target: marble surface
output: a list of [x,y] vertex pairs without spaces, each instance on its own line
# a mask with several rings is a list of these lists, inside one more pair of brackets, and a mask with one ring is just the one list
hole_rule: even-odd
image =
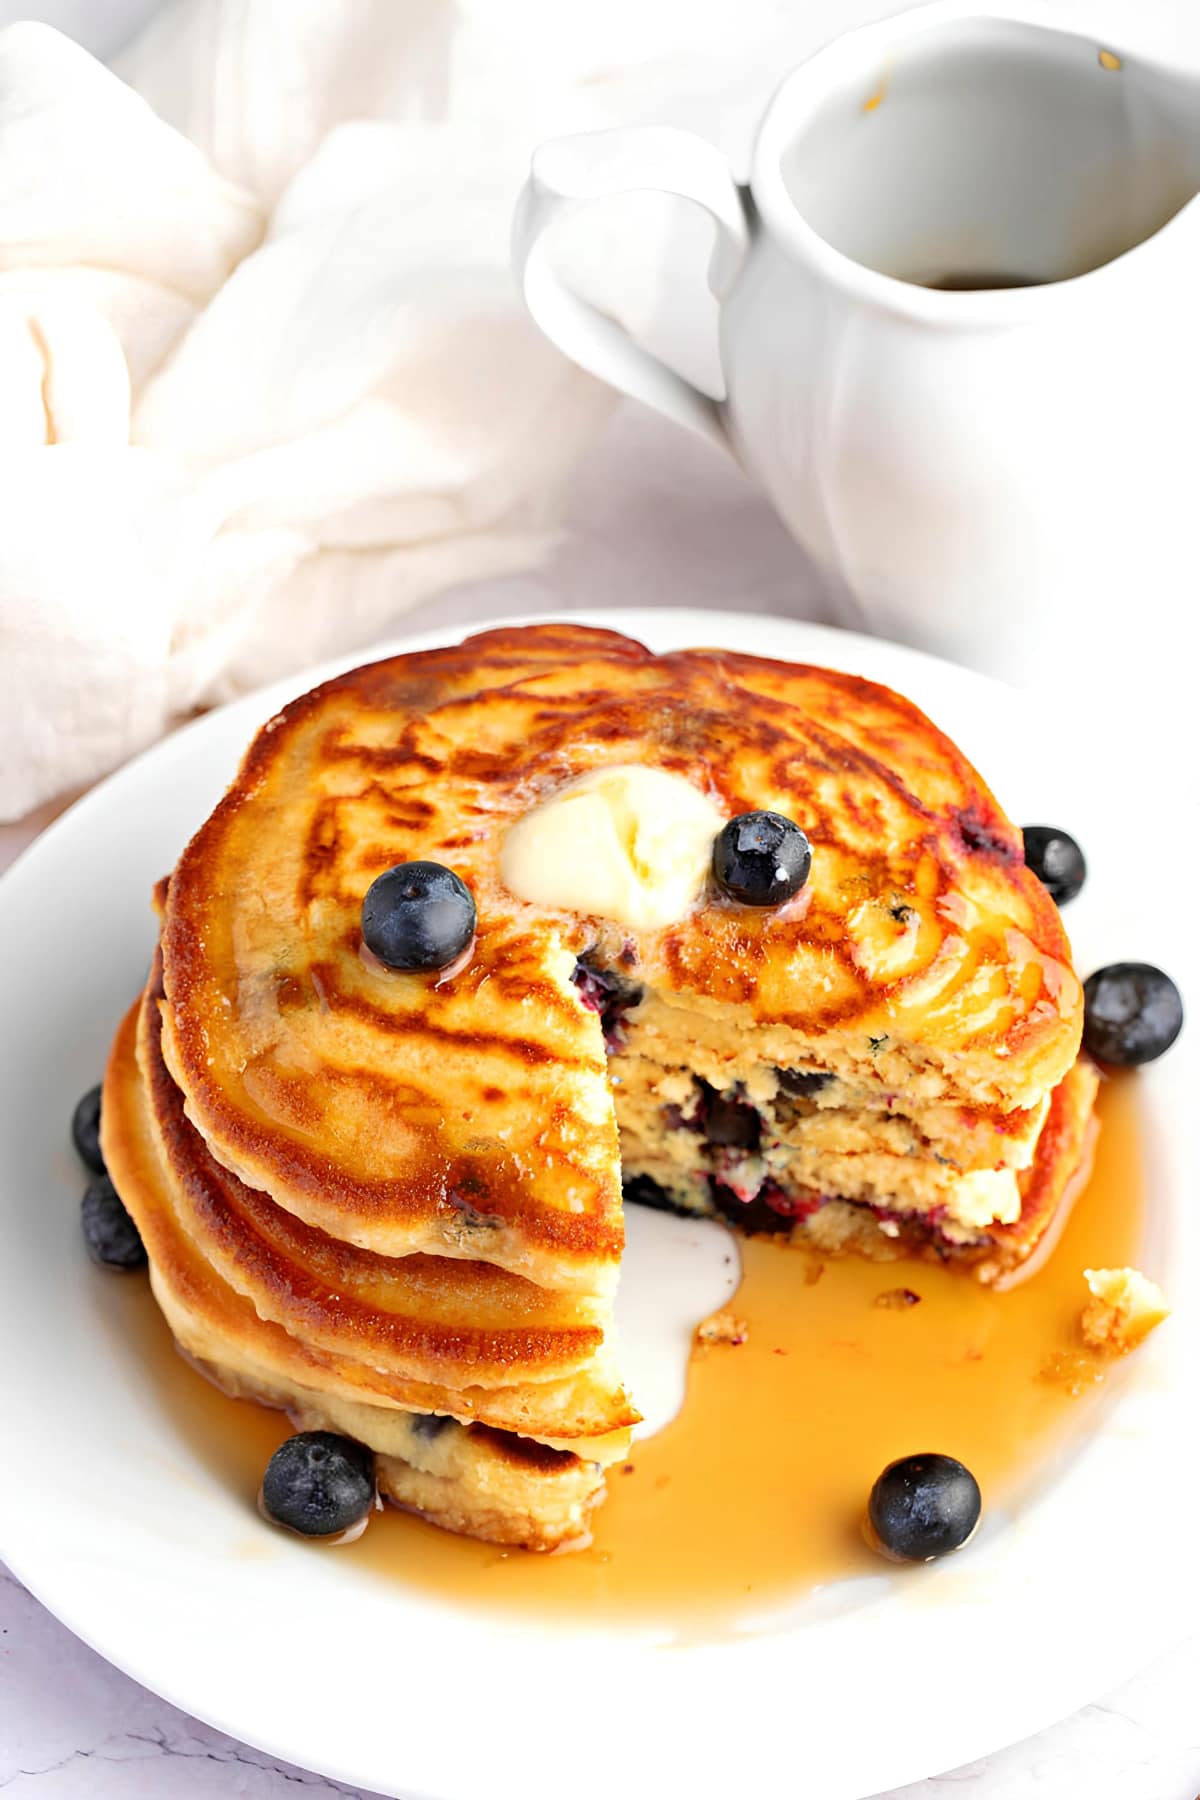
[[[818,581],[761,499],[725,461],[631,406],[619,410],[603,440],[581,468],[560,550],[546,570],[446,596],[410,618],[413,628],[465,625],[505,612],[563,610],[616,603],[733,606],[816,619],[827,618]],[[42,1609],[13,1578],[0,1570],[0,1787],[17,1800],[36,1795],[38,1800],[205,1800],[209,1795],[278,1800],[308,1792],[357,1796],[359,1791],[279,1763],[202,1725],[117,1672]],[[1200,1800],[1200,1642],[1199,1638],[1168,1652],[1153,1668],[1037,1737],[950,1773],[935,1774],[886,1800],[1077,1800]],[[48,808],[35,820],[0,829],[0,866],[10,861],[57,809]]]

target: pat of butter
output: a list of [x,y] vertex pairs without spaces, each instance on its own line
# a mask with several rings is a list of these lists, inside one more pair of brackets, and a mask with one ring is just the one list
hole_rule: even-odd
[[500,874],[507,888],[520,898],[541,905],[606,918],[635,929],[652,929],[680,921],[702,894],[711,864],[713,842],[726,820],[716,806],[685,779],[662,770],[634,765],[618,765],[589,771],[513,824],[501,849]]

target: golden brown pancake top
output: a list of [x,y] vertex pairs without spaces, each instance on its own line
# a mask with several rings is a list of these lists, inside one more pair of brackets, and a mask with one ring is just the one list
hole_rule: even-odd
[[[259,733],[226,797],[189,846],[171,882],[164,924],[165,1055],[197,1125],[221,1163],[311,1225],[386,1256],[418,1251],[497,1262],[549,1286],[601,1293],[614,1280],[622,1243],[618,1152],[600,1024],[570,982],[575,955],[596,944],[632,978],[729,1008],[730,1028],[788,1027],[817,1060],[869,1070],[880,1046],[914,1068],[928,1093],[991,1109],[1032,1106],[1063,1076],[1078,1050],[1083,1002],[1056,907],[1024,864],[1020,836],[960,752],[909,702],[862,678],[715,650],[657,656],[616,633],[549,625],[484,633],[455,647],[390,659],[343,675],[291,704]],[[729,814],[768,807],[796,819],[813,842],[813,871],[804,891],[783,909],[745,909],[710,893],[682,923],[642,934],[518,901],[499,881],[499,847],[508,824],[586,769],[613,763],[654,765],[690,780]],[[446,979],[385,970],[362,956],[359,908],[370,881],[390,864],[420,857],[448,864],[473,888],[480,927],[468,966]]]

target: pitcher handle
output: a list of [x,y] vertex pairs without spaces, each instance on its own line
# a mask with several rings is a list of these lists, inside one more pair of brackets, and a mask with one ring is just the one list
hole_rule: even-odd
[[749,245],[749,229],[740,194],[725,160],[715,147],[692,133],[669,127],[634,127],[579,134],[548,141],[534,152],[530,175],[519,198],[513,222],[512,243],[514,270],[529,311],[544,334],[580,367],[725,449],[730,447],[718,402],[633,341],[621,327],[571,290],[553,271],[547,253],[548,232],[563,218],[606,196],[654,189],[701,205],[715,221],[716,239],[708,273],[709,287],[718,300],[730,289]]

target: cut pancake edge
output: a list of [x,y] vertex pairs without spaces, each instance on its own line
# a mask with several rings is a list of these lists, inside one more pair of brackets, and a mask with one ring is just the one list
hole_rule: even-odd
[[[1094,1106],[1099,1083],[1098,1070],[1082,1054],[1051,1094],[1028,1166],[1011,1174],[1017,1202],[1012,1218],[982,1218],[970,1228],[949,1217],[941,1207],[900,1206],[831,1191],[787,1192],[768,1177],[755,1192],[740,1196],[715,1175],[707,1175],[707,1193],[691,1168],[674,1184],[672,1167],[660,1157],[649,1164],[633,1162],[625,1170],[626,1191],[630,1201],[663,1206],[682,1215],[715,1218],[753,1235],[769,1234],[827,1256],[850,1252],[883,1261],[911,1255],[961,1266],[985,1284],[1012,1285],[1022,1262],[1033,1255],[1047,1232],[1057,1224],[1059,1208],[1072,1199],[1090,1162],[1095,1133]],[[762,1158],[747,1158],[737,1167],[752,1169],[758,1181]]]

